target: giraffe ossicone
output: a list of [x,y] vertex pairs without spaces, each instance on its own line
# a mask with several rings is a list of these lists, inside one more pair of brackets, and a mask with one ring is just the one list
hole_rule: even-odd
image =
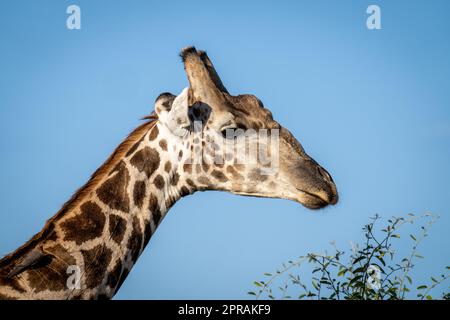
[[223,84],[207,54],[192,47],[182,49],[181,55],[190,85],[176,96],[165,92],[155,100],[155,113],[129,135],[83,187],[49,220],[42,230],[22,246],[0,260],[0,299],[100,299],[113,297],[123,282],[171,206],[181,197],[205,190],[221,190],[243,195],[289,199],[298,202],[311,209],[318,209],[337,202],[338,196],[335,184],[328,172],[309,156],[290,132],[273,119],[271,112],[254,95],[231,96]]

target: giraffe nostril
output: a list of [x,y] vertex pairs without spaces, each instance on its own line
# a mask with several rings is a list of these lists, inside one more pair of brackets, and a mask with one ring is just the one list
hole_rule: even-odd
[[319,174],[327,180],[331,182],[333,182],[333,180],[330,174],[324,169],[320,166],[319,165],[317,169],[319,173]]

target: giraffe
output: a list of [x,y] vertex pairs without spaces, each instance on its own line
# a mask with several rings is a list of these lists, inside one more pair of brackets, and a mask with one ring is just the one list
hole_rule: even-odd
[[[190,86],[179,94],[163,93],[156,99],[153,113],[123,141],[83,187],[79,189],[45,225],[41,231],[16,250],[0,260],[0,299],[111,299],[118,290],[171,206],[182,197],[199,191],[218,190],[249,196],[282,198],[296,201],[311,209],[317,209],[336,204],[338,197],[336,186],[328,172],[309,156],[290,132],[273,119],[271,112],[252,94],[232,96],[224,86],[206,52],[187,46],[180,53]],[[259,153],[242,152],[256,145],[271,156],[269,162],[263,162]],[[265,132],[268,138],[276,137],[277,146],[259,138],[258,132]],[[70,267],[78,272],[75,281],[71,278]],[[275,171],[269,164],[276,162]]]

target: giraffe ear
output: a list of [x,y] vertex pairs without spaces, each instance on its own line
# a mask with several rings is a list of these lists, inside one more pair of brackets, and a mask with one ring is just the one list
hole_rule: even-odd
[[164,92],[157,97],[155,101],[155,111],[159,118],[164,117],[164,114],[166,114],[171,110],[173,102],[176,97],[172,94],[167,92]]
[[179,135],[183,135],[190,126],[190,121],[188,115],[188,95],[189,89],[185,88],[178,96],[169,95],[157,99],[155,107],[159,119],[161,123],[165,124],[172,132]]

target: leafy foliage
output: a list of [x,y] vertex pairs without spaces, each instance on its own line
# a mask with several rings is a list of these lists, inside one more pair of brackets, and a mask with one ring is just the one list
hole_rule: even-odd
[[[300,256],[297,260],[282,264],[282,268],[273,273],[264,273],[264,280],[254,282],[256,289],[247,293],[259,299],[291,299],[292,286],[300,290],[295,298],[302,299],[345,299],[374,300],[400,300],[409,298],[432,300],[431,291],[446,281],[450,276],[450,266],[446,267],[445,273],[437,277],[430,277],[430,284],[421,284],[415,287],[416,294],[412,298],[413,280],[410,274],[415,265],[414,261],[424,258],[417,250],[418,246],[428,234],[428,228],[437,221],[438,216],[430,214],[419,216],[408,214],[407,218],[399,217],[394,217],[388,220],[388,225],[381,230],[381,235],[375,235],[374,228],[381,217],[377,215],[372,217],[370,222],[364,226],[364,241],[362,245],[354,245],[349,255],[337,248],[333,242],[333,254],[320,254],[310,253],[305,256]],[[410,254],[398,261],[393,244],[400,238],[399,229],[407,223],[412,224],[420,220],[426,220],[417,234],[409,234],[408,238],[413,242]],[[309,264],[312,268],[312,280],[307,283],[297,274],[293,272],[296,268],[300,268],[305,264]],[[275,289],[275,285],[283,276],[289,278],[286,282]],[[442,293],[442,299],[450,299],[450,293]]]

